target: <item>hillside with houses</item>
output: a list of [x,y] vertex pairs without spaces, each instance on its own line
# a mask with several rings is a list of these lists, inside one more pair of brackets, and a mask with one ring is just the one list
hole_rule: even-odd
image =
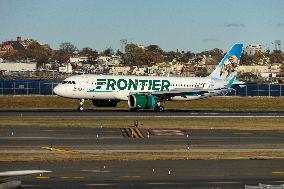
[[[94,74],[129,75],[173,76],[184,77],[201,76],[203,77],[209,75],[224,55],[226,53],[217,48],[210,50],[197,53],[182,50],[170,51],[165,51],[157,45],[152,45],[144,46],[132,43],[126,44],[123,49],[115,51],[111,48],[107,48],[103,51],[99,52],[89,47],[79,49],[70,42],[61,42],[59,49],[53,49],[47,44],[41,43],[33,39],[23,39],[18,36],[15,40],[5,41],[1,43],[0,50],[0,74],[2,78],[15,78],[19,77],[30,78],[64,78],[71,74],[79,74],[90,73]],[[272,51],[263,48],[262,44],[253,43],[246,46],[243,51],[241,61],[238,70],[238,76],[240,80],[252,82],[282,82],[284,75],[284,55],[280,48]]]

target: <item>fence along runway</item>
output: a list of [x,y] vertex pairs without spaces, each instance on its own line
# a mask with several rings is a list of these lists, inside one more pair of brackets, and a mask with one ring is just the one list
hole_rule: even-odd
[[[33,79],[35,80],[21,79],[14,80],[8,79],[4,79],[0,80],[0,95],[54,95],[53,90],[55,86],[62,82],[61,80],[39,80]],[[278,84],[248,84],[244,85],[238,86],[233,86],[234,90],[230,93],[227,95],[230,96],[232,95],[237,96],[284,96],[284,85]]]

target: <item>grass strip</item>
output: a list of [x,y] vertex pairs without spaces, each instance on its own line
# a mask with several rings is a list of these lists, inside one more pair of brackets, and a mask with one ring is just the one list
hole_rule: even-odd
[[[284,111],[284,97],[224,97],[216,97],[208,98],[203,100],[187,101],[170,101],[163,103],[166,109],[199,110],[226,110],[230,111],[235,110],[273,110],[275,111],[280,110]],[[69,99],[56,96],[0,96],[0,107],[3,109],[14,109],[37,108],[59,108],[76,109],[78,105],[78,100],[74,99]],[[84,106],[87,109],[113,109],[111,108],[97,108],[93,106],[90,100],[86,100]],[[116,109],[128,109],[127,102],[119,102]]]
[[263,152],[258,152],[205,152],[199,152],[177,153],[136,153],[118,153],[120,152],[115,153],[93,154],[75,154],[49,153],[37,153],[33,154],[29,153],[25,154],[26,153],[4,153],[0,154],[0,161],[12,162],[13,161],[95,161],[93,160],[102,161],[109,161],[114,160],[123,161],[146,160],[223,160],[254,159],[284,159],[284,152]]
[[[284,130],[284,118],[221,118],[192,118],[188,119],[139,119],[139,127],[147,129],[152,128],[168,128],[191,129],[221,129],[244,130]],[[6,118],[0,118],[0,127],[13,126],[22,126],[51,127],[64,127],[68,128],[72,127],[77,128],[100,128],[101,125],[105,128],[122,128],[126,127],[133,126],[134,119],[116,119],[112,120],[106,119],[94,119],[86,118],[78,120],[77,118],[70,118],[66,119],[56,118],[19,118],[21,117],[12,119]]]

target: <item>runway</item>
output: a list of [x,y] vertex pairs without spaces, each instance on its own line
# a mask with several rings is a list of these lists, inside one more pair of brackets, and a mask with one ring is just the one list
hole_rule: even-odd
[[0,118],[17,118],[21,117],[32,118],[70,118],[74,117],[79,118],[87,118],[110,119],[114,119],[137,118],[155,118],[159,119],[164,118],[178,118],[183,119],[199,117],[200,118],[258,118],[284,118],[284,111],[232,111],[210,110],[167,110],[163,112],[143,111],[135,112],[131,112],[128,110],[123,110],[109,109],[99,110],[89,109],[79,112],[75,110],[67,109],[21,109],[17,110],[0,110]]
[[168,129],[160,130],[126,127],[125,131],[119,128],[106,128],[97,126],[92,128],[73,128],[61,127],[57,128],[28,126],[23,127],[19,126],[12,127],[0,127],[0,153],[63,153],[56,151],[52,152],[41,148],[45,146],[51,146],[63,149],[73,150],[78,152],[96,154],[101,153],[124,152],[164,152],[175,153],[202,152],[255,152],[259,151],[280,152],[284,152],[284,131],[250,131],[228,130],[181,130],[177,129],[173,130]]
[[[284,153],[284,131],[279,130],[244,130],[178,129],[173,130],[169,129],[160,130],[140,128],[136,128],[128,125],[122,128],[108,128],[103,125],[94,125],[88,128],[80,127],[21,126],[8,126],[2,125],[0,129],[0,154],[11,154],[15,156],[23,154],[40,154],[49,155],[58,154],[63,157],[68,154],[77,153],[84,154],[88,156],[115,152],[136,154],[137,153],[198,153],[256,153],[263,152]],[[23,188],[31,189],[36,188],[46,189],[65,188],[101,188],[120,189],[131,188],[170,189],[174,188],[185,189],[196,189],[221,188],[239,189],[247,185],[258,185],[258,183],[273,184],[284,184],[284,162],[283,158],[276,160],[167,160],[145,161],[141,160],[131,161],[97,161],[80,160],[72,161],[28,161],[12,162],[0,161],[0,171],[27,169],[46,169],[54,172],[48,174],[31,176],[22,178]],[[253,111],[248,112],[236,111],[229,112],[225,111],[166,111],[161,113],[145,111],[139,112],[131,112],[124,110],[88,110],[81,112],[70,110],[58,110],[35,109],[31,110],[0,110],[0,118],[4,119],[29,118],[41,119],[65,118],[124,119],[128,117],[136,118],[171,119],[173,115],[181,119],[187,119],[193,117],[205,118],[209,116],[218,118],[225,117],[269,117],[282,118],[284,113],[267,111],[263,112]]]
[[48,189],[67,188],[74,188],[78,189],[85,188],[105,188],[114,189],[145,188],[156,189],[163,188],[170,189],[174,188],[185,189],[200,189],[221,188],[240,189],[247,185],[257,185],[259,183],[279,185],[284,183],[283,179],[284,175],[284,160],[203,160],[180,160],[178,161],[103,161],[49,162],[12,162],[7,164],[6,162],[0,162],[1,170],[34,169],[45,169],[53,171],[52,173],[27,177],[22,178],[23,188],[31,189],[34,188]]

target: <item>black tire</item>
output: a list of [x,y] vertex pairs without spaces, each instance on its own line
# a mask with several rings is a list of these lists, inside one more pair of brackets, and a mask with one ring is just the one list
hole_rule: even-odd
[[164,107],[163,106],[159,106],[158,109],[159,112],[163,112],[164,111]]

